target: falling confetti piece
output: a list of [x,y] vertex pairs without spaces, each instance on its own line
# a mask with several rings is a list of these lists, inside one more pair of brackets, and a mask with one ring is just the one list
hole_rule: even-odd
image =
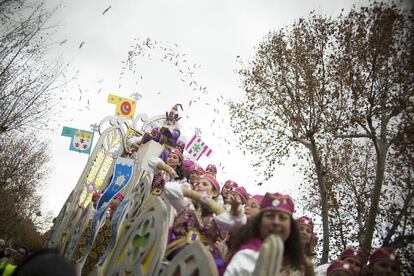
[[111,9],[111,6],[109,6],[109,7],[105,9],[102,13],[102,15],[103,15]]

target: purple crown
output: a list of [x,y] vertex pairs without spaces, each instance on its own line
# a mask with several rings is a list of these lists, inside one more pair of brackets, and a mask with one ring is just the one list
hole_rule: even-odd
[[233,188],[233,189],[237,187],[238,187],[238,185],[235,181],[229,180],[228,180],[224,183],[223,188],[226,186],[229,186]]
[[329,275],[329,273],[336,271],[343,271],[348,272],[349,275],[354,276],[356,275],[356,273],[350,264],[345,263],[341,260],[334,260],[329,266],[327,270],[327,275]]
[[184,160],[184,157],[181,151],[177,149],[173,149],[169,152],[172,153],[178,156],[181,161]]
[[195,164],[194,169],[191,171],[195,171],[199,172],[199,173],[204,175],[206,173],[205,170],[201,167]]
[[246,191],[244,187],[240,186],[234,189],[234,192],[240,195],[244,201],[247,201],[249,199],[249,195],[247,191]]
[[217,192],[221,191],[220,190],[220,186],[218,182],[213,176],[206,174],[203,175],[199,177],[202,179],[204,179],[210,182]]
[[297,219],[298,224],[300,224],[308,226],[312,231],[313,233],[313,227],[314,227],[312,219],[306,216],[303,216]]
[[371,264],[379,260],[386,260],[399,263],[399,255],[390,248],[386,247],[382,247],[374,251],[370,257],[369,262]]
[[189,173],[194,170],[195,166],[194,162],[190,160],[184,160],[182,163],[183,169],[185,173]]
[[251,198],[259,202],[259,203],[263,200],[264,196],[262,195],[253,195]]
[[213,164],[209,164],[206,169],[206,171],[210,171],[214,173],[215,174],[217,174],[217,169],[215,165]]
[[270,194],[272,193],[266,193],[261,203],[261,210],[273,209],[286,212],[292,215],[294,211],[294,205],[293,201],[289,195],[283,195],[279,193]]
[[352,257],[360,259],[362,261],[364,257],[362,250],[349,248],[344,251],[343,251],[341,255],[341,259],[343,259],[347,257]]

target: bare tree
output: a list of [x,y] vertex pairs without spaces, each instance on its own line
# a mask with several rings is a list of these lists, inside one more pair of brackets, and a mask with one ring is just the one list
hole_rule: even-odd
[[27,1],[23,0],[0,0],[0,22],[4,24],[14,19],[12,17],[21,10],[21,7],[26,4]]
[[54,13],[44,9],[43,3],[22,0],[12,1],[0,1],[0,151],[0,236],[21,242],[28,246],[39,246],[41,242],[41,235],[38,231],[45,230],[45,220],[49,218],[40,213],[41,201],[40,191],[46,177],[49,159],[46,144],[37,139],[38,132],[32,131],[43,127],[57,112],[55,98],[59,92],[56,88],[63,84],[61,77],[64,67],[60,61],[47,62],[46,53],[50,45],[47,40],[52,29],[48,22],[49,18]]
[[39,193],[48,173],[48,165],[49,157],[47,151],[47,146],[45,142],[41,142],[35,139],[33,135],[26,135],[23,137],[20,135],[7,139],[3,139],[0,143],[0,222],[0,236],[8,238],[19,238],[12,236],[18,233],[17,229],[23,225],[31,225],[34,227],[38,227],[41,203]]
[[[38,4],[27,16],[24,20],[16,22],[14,20],[10,20],[3,24],[0,30],[0,134],[12,130],[21,130],[30,126],[39,128],[45,124],[45,120],[49,115],[56,103],[53,99],[55,98],[57,92],[56,88],[61,85],[63,65],[61,62],[45,62],[45,53],[48,48],[47,39],[50,28],[47,24],[48,20],[52,13],[44,10],[42,4]],[[25,14],[29,12],[26,9]]]

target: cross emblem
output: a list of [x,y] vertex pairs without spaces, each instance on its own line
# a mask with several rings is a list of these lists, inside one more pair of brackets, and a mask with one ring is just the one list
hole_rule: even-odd
[[192,149],[195,153],[198,153],[201,149],[201,148],[200,144],[195,144]]

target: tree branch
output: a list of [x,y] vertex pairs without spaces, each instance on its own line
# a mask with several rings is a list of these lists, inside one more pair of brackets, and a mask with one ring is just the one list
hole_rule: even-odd
[[337,138],[371,138],[371,135],[362,133],[352,133],[350,134],[335,134],[334,137]]

